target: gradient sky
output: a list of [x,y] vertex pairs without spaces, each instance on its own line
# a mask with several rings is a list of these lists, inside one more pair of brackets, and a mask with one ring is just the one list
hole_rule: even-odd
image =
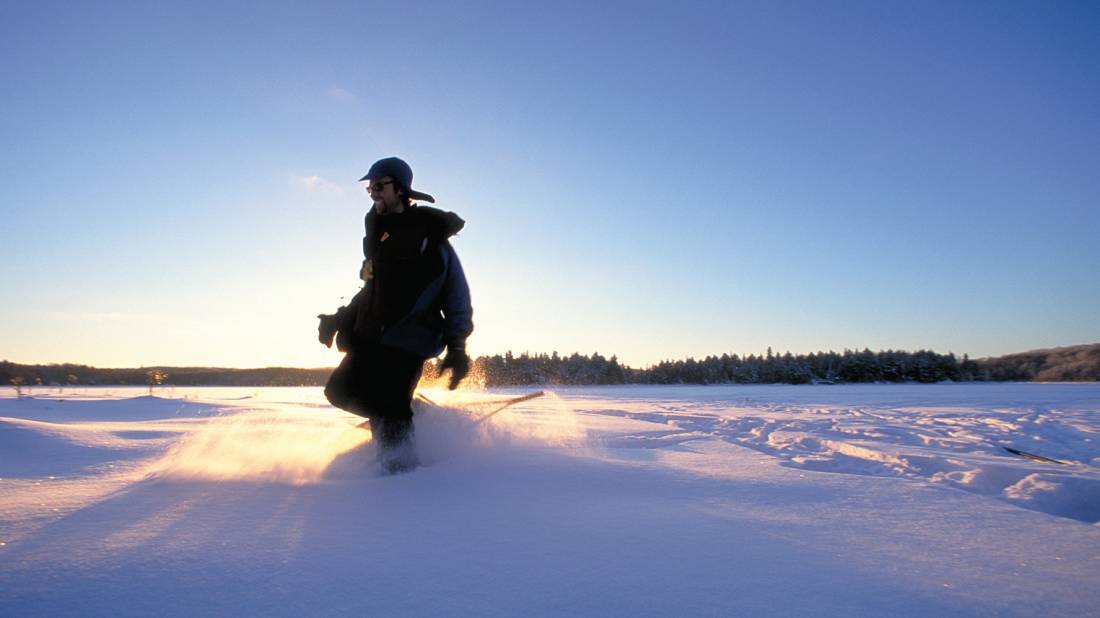
[[20,363],[75,362],[97,365],[332,366],[340,356],[316,343],[316,313],[332,311],[357,290],[366,194],[356,181],[376,159],[397,154],[412,163],[416,186],[468,220],[455,244],[469,276],[476,311],[471,353],[596,351],[635,366],[693,355],[858,349],[932,349],[975,357],[1100,340],[1100,4],[1093,2],[805,2],[329,2],[291,3],[5,2],[0,5],[0,222],[0,358]]

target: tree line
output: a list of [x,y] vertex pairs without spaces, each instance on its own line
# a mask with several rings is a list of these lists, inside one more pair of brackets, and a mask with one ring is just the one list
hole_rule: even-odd
[[133,368],[101,368],[75,364],[25,365],[0,360],[0,385],[17,383],[21,386],[46,385],[51,386],[82,385],[153,385],[200,386],[300,386],[323,385],[331,372],[331,368],[309,369],[274,367],[270,368],[242,369],[197,367],[170,367],[164,366]]
[[[607,358],[598,353],[587,355],[532,354],[479,356],[472,362],[471,381],[487,386],[644,384],[775,384],[976,381],[1100,381],[1100,343],[1028,352],[978,360],[925,350],[899,351],[844,350],[795,355],[787,353],[741,356],[734,354],[664,361],[645,369],[626,367],[614,356]],[[0,364],[0,383],[14,386],[117,385],[234,386],[323,386],[332,370],[328,368],[308,369],[279,367],[248,369],[189,367],[150,367],[123,369],[102,369],[78,364],[22,365],[2,360]],[[437,378],[439,361],[431,361],[425,367],[425,378]]]
[[[643,370],[622,366],[614,355],[608,359],[597,353],[587,357],[575,353],[565,358],[556,353],[514,356],[510,353],[478,358],[473,365],[473,374],[487,386],[552,385],[656,384],[789,384],[856,382],[938,382],[946,380],[963,381],[984,379],[979,365],[965,356],[960,360],[952,354],[939,354],[929,351],[906,352],[900,351],[873,352],[869,350],[819,353],[804,355],[775,355],[770,348],[764,356],[733,354],[663,362]],[[437,368],[433,365],[428,368],[427,375],[433,377]]]

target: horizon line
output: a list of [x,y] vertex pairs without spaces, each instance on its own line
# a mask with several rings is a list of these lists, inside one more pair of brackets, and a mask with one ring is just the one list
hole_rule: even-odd
[[[158,364],[130,366],[104,366],[68,361],[64,362],[24,363],[0,358],[0,363],[28,366],[62,366],[69,365],[111,370],[165,369],[169,368],[234,370],[243,371],[269,369],[288,369],[308,371],[333,370],[335,366],[304,367],[285,365],[251,366],[241,367],[189,364]],[[762,354],[751,353],[743,354],[732,352],[712,353],[697,357],[689,356],[677,359],[663,359],[644,367],[636,367],[619,362],[617,354],[605,355],[597,351],[587,354],[574,351],[567,354],[562,354],[556,351],[548,352],[536,352],[524,351],[518,354],[510,349],[502,353],[472,355],[471,360],[511,354],[515,357],[528,356],[526,357],[551,356],[558,353],[559,358],[567,358],[577,355],[587,358],[598,354],[608,360],[615,359],[623,368],[636,369],[652,368],[667,362],[685,362],[691,360],[704,360],[708,358],[719,358],[724,355],[745,359],[750,357],[767,358]],[[936,354],[954,355],[953,351],[942,353],[929,348],[920,348],[912,350],[890,348],[874,350],[866,346],[862,348],[845,348],[840,353],[832,349],[806,353],[793,354],[788,350],[781,353],[771,351],[774,358],[789,355],[796,357],[820,354],[843,354],[847,352],[858,352],[870,351],[874,353],[897,352],[913,353],[918,352],[932,352]],[[974,361],[1023,354],[1037,353],[1094,346],[1100,346],[1100,342],[1093,342],[1031,349],[1003,354],[969,359]],[[437,360],[439,358],[429,358],[424,361]],[[962,356],[970,358],[965,352]]]

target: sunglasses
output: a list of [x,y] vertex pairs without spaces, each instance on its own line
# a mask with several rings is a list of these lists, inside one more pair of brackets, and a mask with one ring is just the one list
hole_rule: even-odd
[[367,185],[366,190],[369,191],[376,191],[381,192],[386,185],[394,184],[394,180],[388,180],[384,181],[377,181]]

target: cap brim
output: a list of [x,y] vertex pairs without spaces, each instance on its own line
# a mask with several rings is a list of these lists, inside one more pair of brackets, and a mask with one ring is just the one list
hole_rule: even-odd
[[431,203],[435,203],[435,199],[431,195],[413,190],[409,189],[408,192],[410,199],[414,200],[423,201]]
[[[431,203],[435,203],[435,199],[431,195],[410,189],[408,189],[407,192],[411,200],[417,200]],[[361,178],[359,182],[370,180],[369,172],[368,174]]]

